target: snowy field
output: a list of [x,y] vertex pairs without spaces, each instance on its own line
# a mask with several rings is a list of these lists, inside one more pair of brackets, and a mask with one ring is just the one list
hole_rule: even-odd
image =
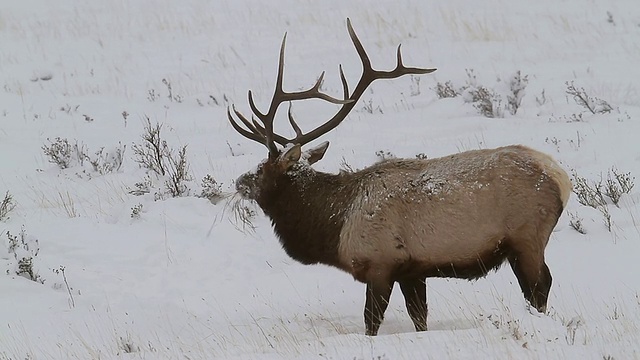
[[[4,0],[0,8],[0,197],[6,213],[0,219],[0,359],[447,359],[640,359],[640,184],[640,149],[640,8],[636,0],[519,2],[502,0],[396,1],[135,1]],[[253,89],[259,107],[266,108],[274,85],[280,40],[288,32],[284,89],[307,89],[325,69],[324,91],[340,97],[339,63],[352,84],[360,77],[360,62],[345,30],[348,16],[377,69],[392,69],[399,42],[407,65],[438,68],[433,74],[375,82],[342,125],[322,138],[332,142],[326,156],[314,168],[334,173],[345,167],[363,168],[386,156],[413,157],[420,153],[430,158],[473,149],[523,144],[553,155],[576,180],[584,179],[593,191],[581,190],[597,202],[588,207],[573,194],[545,252],[554,280],[546,316],[530,312],[508,265],[476,282],[448,279],[429,279],[429,332],[415,333],[397,288],[378,337],[363,336],[364,285],[332,267],[300,265],[286,256],[261,210],[249,203],[242,204],[253,225],[244,224],[233,209],[233,197],[214,203],[202,197],[202,179],[209,173],[226,195],[234,192],[234,179],[267,156],[266,148],[237,134],[226,120],[226,109],[232,102],[247,115],[247,90]],[[185,144],[188,170],[181,197],[171,197],[162,178],[140,167],[135,157],[149,118],[150,125],[162,124],[161,135],[175,156]],[[327,119],[336,108],[318,101],[297,102],[293,109],[302,128],[310,129]],[[493,113],[481,115],[482,102],[472,100],[479,89],[486,89]],[[291,135],[283,110],[276,128]],[[447,83],[452,97],[437,96]],[[508,105],[516,93],[517,112]]]

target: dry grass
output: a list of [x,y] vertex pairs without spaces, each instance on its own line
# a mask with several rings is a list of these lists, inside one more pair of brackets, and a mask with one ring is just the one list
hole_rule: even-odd
[[252,222],[256,215],[256,212],[253,205],[249,201],[242,199],[238,193],[232,193],[226,195],[227,200],[226,200],[223,212],[224,213],[231,211],[233,216],[229,218],[231,223],[241,232],[254,232],[256,228]]
[[518,37],[525,34],[523,31],[515,31],[508,23],[503,20],[497,19],[491,19],[487,16],[478,16],[479,14],[470,15],[439,7],[439,12],[444,23],[448,28],[450,33],[455,40],[464,41],[479,41],[483,42],[494,41],[501,41],[499,42],[514,40]]

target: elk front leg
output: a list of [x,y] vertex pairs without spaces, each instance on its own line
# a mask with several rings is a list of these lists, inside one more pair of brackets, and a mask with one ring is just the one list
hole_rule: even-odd
[[405,301],[408,313],[414,324],[416,331],[427,331],[427,314],[428,310],[426,292],[426,279],[414,278],[416,279],[407,279],[399,281],[400,286],[405,299]]
[[390,296],[392,291],[393,281],[376,279],[368,282],[367,281],[366,300],[364,312],[364,316],[366,331],[366,335],[373,336],[377,335],[380,326],[383,320],[385,311],[388,306]]

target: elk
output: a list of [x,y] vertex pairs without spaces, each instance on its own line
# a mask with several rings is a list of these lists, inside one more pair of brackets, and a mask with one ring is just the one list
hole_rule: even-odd
[[[482,278],[508,260],[526,300],[541,313],[545,313],[552,278],[543,253],[550,236],[568,200],[572,187],[566,172],[548,155],[521,145],[463,152],[435,159],[387,159],[358,171],[344,171],[334,174],[317,171],[310,166],[323,157],[330,143],[326,142],[304,151],[300,148],[337,127],[346,117],[368,86],[377,79],[393,79],[409,74],[428,74],[436,69],[405,67],[398,45],[396,68],[389,71],[374,70],[367,54],[347,18],[347,29],[363,67],[361,78],[351,93],[341,66],[340,75],[344,94],[342,100],[320,91],[324,72],[310,89],[288,93],[283,88],[283,74],[286,33],[281,44],[275,90],[266,114],[257,108],[250,90],[247,97],[253,115],[251,121],[233,106],[227,109],[228,120],[238,133],[267,147],[269,156],[254,170],[241,175],[236,181],[236,189],[242,198],[255,201],[269,218],[283,248],[290,257],[304,264],[326,264],[350,273],[354,279],[366,284],[364,315],[366,335],[377,335],[395,282],[399,283],[409,315],[417,331],[427,331],[426,277]],[[287,138],[274,132],[273,124],[277,108],[281,103],[305,99],[320,99],[340,106],[335,115],[318,127],[306,133],[302,131],[289,110],[288,119],[296,137]]]

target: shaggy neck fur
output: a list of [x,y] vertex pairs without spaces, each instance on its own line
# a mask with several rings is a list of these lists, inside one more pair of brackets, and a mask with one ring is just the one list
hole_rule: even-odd
[[284,249],[292,258],[304,264],[311,264],[320,263],[340,267],[338,257],[339,238],[349,207],[354,197],[355,187],[349,182],[350,174],[341,174],[337,175],[317,172],[307,165],[296,165],[293,169],[279,176],[271,187],[262,193],[258,202],[264,212],[268,215]]

